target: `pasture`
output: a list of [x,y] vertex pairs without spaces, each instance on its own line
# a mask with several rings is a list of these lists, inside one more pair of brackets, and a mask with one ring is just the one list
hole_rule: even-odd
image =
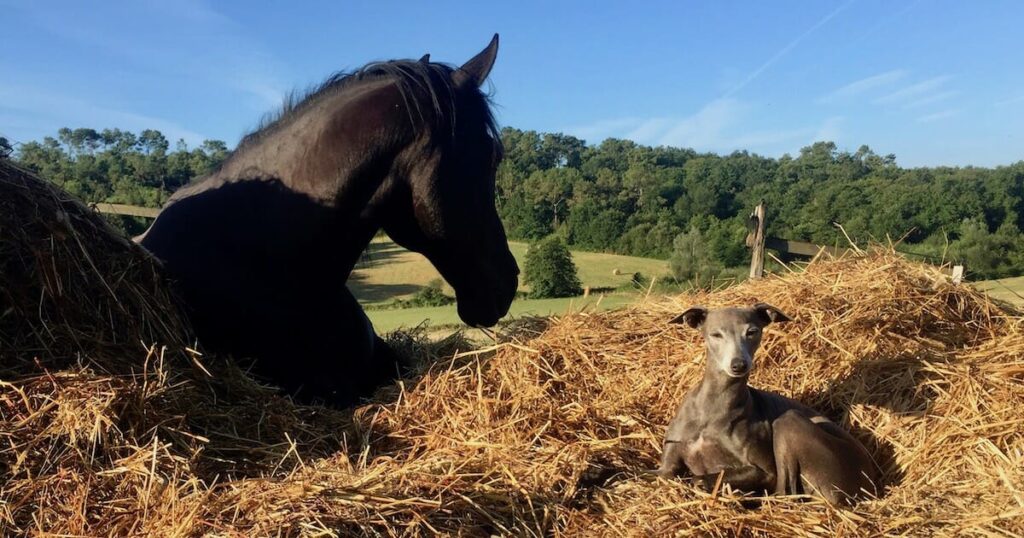
[[[406,250],[385,237],[377,237],[370,244],[349,280],[348,285],[360,302],[367,305],[383,304],[395,298],[407,298],[432,281],[442,277],[424,256]],[[633,273],[639,272],[648,277],[662,277],[668,274],[668,264],[666,260],[580,251],[572,251],[573,258],[583,287],[619,289],[629,287]],[[521,270],[524,264],[528,243],[509,241],[509,247]],[[453,294],[452,288],[445,283],[444,288],[446,293]],[[520,279],[520,291],[530,290]]]
[[[547,299],[532,299],[518,298],[513,302],[508,316],[544,316],[588,309],[608,309],[636,302],[646,292],[631,286],[632,275],[638,271],[646,277],[662,277],[668,274],[668,263],[664,260],[592,252],[576,251],[572,253],[582,285],[599,291],[587,297]],[[441,278],[438,272],[423,256],[406,250],[384,237],[378,237],[372,243],[349,280],[348,285],[360,302],[371,307],[384,305],[391,301],[410,297],[433,280]],[[433,326],[451,327],[460,325],[455,305],[438,307],[371,309],[366,312],[378,331],[389,332],[404,327],[413,327],[425,322]],[[524,264],[528,244],[520,242],[510,242],[510,248],[520,267]],[[452,296],[452,288],[445,283],[444,292]],[[530,288],[520,281],[520,291],[527,292]]]
[[994,299],[1007,302],[1016,305],[1020,307],[1024,306],[1024,276],[1019,277],[982,281],[975,284],[978,289],[984,292]]

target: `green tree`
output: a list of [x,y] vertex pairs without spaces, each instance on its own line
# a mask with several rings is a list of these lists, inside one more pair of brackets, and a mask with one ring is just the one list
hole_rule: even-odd
[[705,237],[698,227],[694,225],[686,232],[680,234],[673,240],[673,251],[670,260],[670,268],[677,281],[695,281],[699,284],[709,282],[721,272],[723,268],[713,255]]
[[981,279],[1002,278],[1019,274],[1024,268],[1024,256],[1020,250],[1024,237],[1013,223],[1007,222],[994,233],[990,232],[982,219],[976,218],[969,218],[964,220],[960,228],[960,238],[951,245],[954,260],[963,264],[969,274],[975,275]]
[[[1019,237],[1024,225],[1024,161],[994,168],[962,167],[899,168],[894,155],[879,155],[865,145],[850,153],[829,142],[818,142],[802,149],[796,157],[767,158],[741,151],[721,156],[682,148],[642,146],[627,140],[607,139],[594,146],[572,136],[504,128],[501,135],[506,155],[496,174],[495,204],[510,239],[536,241],[553,233],[564,238],[569,246],[665,259],[673,257],[676,237],[695,226],[706,242],[710,262],[727,268],[745,263],[748,253],[743,245],[748,211],[763,199],[770,210],[768,235],[823,244],[845,244],[846,239],[832,223],[839,223],[856,243],[902,239],[904,248],[940,257],[946,250],[945,237],[951,238],[948,254],[973,259],[968,264],[975,276],[1024,274],[1024,244]],[[193,149],[180,142],[172,148],[161,132],[149,129],[137,134],[117,129],[63,128],[53,137],[21,144],[13,158],[89,202],[106,201],[160,206],[172,191],[216,170],[229,155],[222,141],[207,141]]]
[[569,251],[560,238],[552,236],[531,245],[527,252],[525,261],[524,282],[531,287],[531,296],[537,298],[578,296],[582,291],[576,268]]
[[540,206],[551,217],[551,230],[556,230],[560,223],[564,221],[569,212],[569,202],[572,198],[574,186],[581,179],[578,170],[570,168],[550,168],[532,173],[526,181],[526,187],[532,195],[529,201]]

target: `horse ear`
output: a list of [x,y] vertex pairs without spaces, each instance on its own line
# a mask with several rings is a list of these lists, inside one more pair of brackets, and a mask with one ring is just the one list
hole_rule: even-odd
[[486,79],[494,65],[498,48],[499,38],[498,34],[495,34],[488,46],[482,51],[457,69],[453,75],[453,79],[456,84],[460,86],[466,84],[471,83],[478,87],[481,86]]
[[430,63],[430,54],[428,53],[422,56],[419,60],[419,62],[424,63]]
[[698,328],[703,324],[707,316],[707,309],[703,307],[698,306],[696,307],[691,307],[668,322],[672,324],[680,324],[684,323],[688,325],[692,328]]
[[759,317],[761,318],[765,325],[775,322],[786,322],[793,320],[787,315],[774,306],[764,303],[758,303],[753,307]]

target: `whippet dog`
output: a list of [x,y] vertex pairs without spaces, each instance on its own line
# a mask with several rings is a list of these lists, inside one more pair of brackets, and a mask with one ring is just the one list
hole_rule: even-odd
[[763,328],[773,322],[791,321],[789,317],[770,305],[758,304],[753,307],[710,310],[700,307],[690,308],[671,321],[700,329],[705,339],[707,354],[705,373],[701,382],[687,393],[667,431],[659,474],[667,478],[678,476],[688,470],[700,484],[710,491],[719,480],[737,490],[750,493],[817,494],[833,504],[845,504],[864,493],[875,495],[878,471],[866,449],[849,433],[813,409],[777,394],[750,388],[747,383],[755,352],[760,344]]

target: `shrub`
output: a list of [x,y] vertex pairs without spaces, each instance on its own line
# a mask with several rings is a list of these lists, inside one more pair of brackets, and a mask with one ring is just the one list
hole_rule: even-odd
[[630,283],[632,287],[644,291],[650,287],[652,280],[648,277],[640,272],[635,272],[631,277]]
[[446,306],[455,302],[454,298],[443,293],[443,282],[439,279],[434,279],[426,286],[420,289],[408,302],[414,307]]
[[968,273],[980,279],[1002,278],[1019,275],[1024,269],[1024,257],[1020,252],[1020,245],[1024,242],[1024,238],[1014,224],[1008,221],[994,232],[990,232],[984,220],[980,218],[968,218],[961,223],[959,239],[953,243],[951,252],[955,261],[964,264]]
[[540,298],[567,297],[581,294],[582,290],[576,267],[572,260],[571,255],[562,240],[556,237],[550,237],[530,246],[526,254],[524,282],[531,287],[531,297]]
[[410,299],[396,299],[384,305],[376,306],[368,309],[387,309],[396,308],[400,309],[411,308],[426,307],[445,306],[455,303],[455,298],[445,294],[443,291],[443,282],[439,279],[434,279],[418,291]]

